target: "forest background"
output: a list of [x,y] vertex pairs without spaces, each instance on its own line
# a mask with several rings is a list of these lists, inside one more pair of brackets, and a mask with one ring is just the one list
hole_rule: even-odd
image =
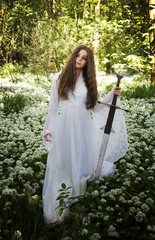
[[[0,146],[0,240],[97,240],[101,239],[110,240],[155,240],[155,150],[155,107],[155,23],[155,0],[37,0],[0,0]],[[42,190],[46,166],[47,154],[42,141],[42,131],[47,113],[52,75],[63,69],[66,62],[73,49],[80,44],[85,44],[93,48],[95,55],[99,95],[100,98],[116,85],[116,73],[124,75],[121,84],[121,102],[123,108],[129,109],[128,113],[124,113],[128,136],[129,148],[125,156],[116,163],[116,172],[112,178],[105,176],[96,182],[92,180],[88,181],[88,186],[84,198],[71,206],[69,216],[59,225],[46,225],[43,218],[42,199]],[[59,199],[62,204],[64,199],[69,199],[66,185],[62,184],[61,194]]]
[[140,73],[152,82],[155,82],[155,63],[154,52],[155,40],[154,36],[155,32],[154,13],[155,4],[154,0],[113,0],[109,1],[105,0],[73,0],[69,1],[61,0],[23,0],[19,1],[13,0],[7,1],[1,0],[0,5],[0,27],[1,31],[0,42],[0,59],[1,73],[3,73],[4,69],[12,72],[16,71],[21,72],[26,70],[35,74],[48,76],[52,72],[56,72],[61,70],[70,54],[75,47],[80,44],[86,44],[94,49],[96,60],[97,70],[103,71],[107,74],[113,73],[123,69],[129,74]]

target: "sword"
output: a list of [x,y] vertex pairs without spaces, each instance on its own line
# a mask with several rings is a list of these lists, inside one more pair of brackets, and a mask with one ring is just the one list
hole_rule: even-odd
[[[116,108],[117,109],[116,105],[117,95],[114,94],[113,98],[112,103],[110,106],[110,108],[107,120],[105,127],[103,136],[101,144],[101,147],[98,160],[97,166],[94,178],[97,179],[99,178],[101,172],[102,166],[106,152],[107,147],[111,130],[112,129],[112,125],[114,118]],[[123,77],[124,76],[118,75],[117,76],[117,83],[116,87],[119,87],[120,81]],[[123,108],[122,110],[124,110]]]
[[110,104],[109,104],[102,102],[98,101],[99,104],[102,104],[108,106],[106,107],[111,107],[111,106],[116,108],[117,109],[124,110],[122,111],[129,112],[129,110],[127,109],[121,108],[121,107]]

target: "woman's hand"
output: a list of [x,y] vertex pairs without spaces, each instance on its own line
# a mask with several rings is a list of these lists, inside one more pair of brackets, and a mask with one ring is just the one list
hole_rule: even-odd
[[52,141],[48,138],[52,138],[52,134],[50,133],[48,133],[44,135],[45,140],[50,143]]
[[120,96],[120,92],[121,88],[120,87],[116,87],[115,89],[114,87],[114,93],[115,95]]

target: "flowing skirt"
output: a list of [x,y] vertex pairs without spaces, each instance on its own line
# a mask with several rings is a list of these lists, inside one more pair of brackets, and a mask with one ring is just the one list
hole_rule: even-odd
[[46,172],[45,177],[43,191],[43,202],[45,222],[49,223],[59,221],[64,217],[59,217],[57,206],[58,208],[59,201],[55,201],[59,194],[59,189],[61,189],[61,184],[65,183],[67,187],[71,187],[71,196],[77,196],[83,194],[86,187],[86,182],[87,180],[93,172],[94,168],[93,159],[93,127],[92,120],[90,112],[86,109],[84,105],[80,104],[69,104],[61,108],[61,112],[58,118],[58,124],[56,137],[55,143],[53,147],[50,151],[48,155]]
[[[61,106],[61,111],[57,121],[57,133],[55,137],[55,142],[53,148],[48,152],[47,166],[45,176],[43,191],[43,207],[45,222],[48,223],[53,223],[62,221],[64,217],[67,213],[67,210],[64,211],[62,216],[60,217],[58,213],[60,208],[57,208],[60,202],[56,199],[60,192],[57,190],[61,189],[61,184],[65,183],[67,187],[71,187],[71,197],[78,196],[84,193],[86,189],[86,185],[87,181],[95,172],[97,164],[100,147],[101,138],[103,135],[103,130],[97,130],[95,121],[92,117],[90,111],[86,109],[84,104],[76,103],[75,102]],[[111,161],[104,161],[102,168],[102,175],[108,175],[112,176],[114,174],[115,166],[113,162],[117,160]],[[117,149],[116,142],[115,137],[112,149],[113,153],[115,152],[114,146]],[[124,140],[121,135],[122,141]],[[117,119],[117,124],[119,119],[115,118]],[[108,154],[107,160],[109,156]]]

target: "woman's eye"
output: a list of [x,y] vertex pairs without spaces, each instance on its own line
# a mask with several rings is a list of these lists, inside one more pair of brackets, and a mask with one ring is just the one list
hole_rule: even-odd
[[81,58],[86,61],[88,59],[85,57]]

